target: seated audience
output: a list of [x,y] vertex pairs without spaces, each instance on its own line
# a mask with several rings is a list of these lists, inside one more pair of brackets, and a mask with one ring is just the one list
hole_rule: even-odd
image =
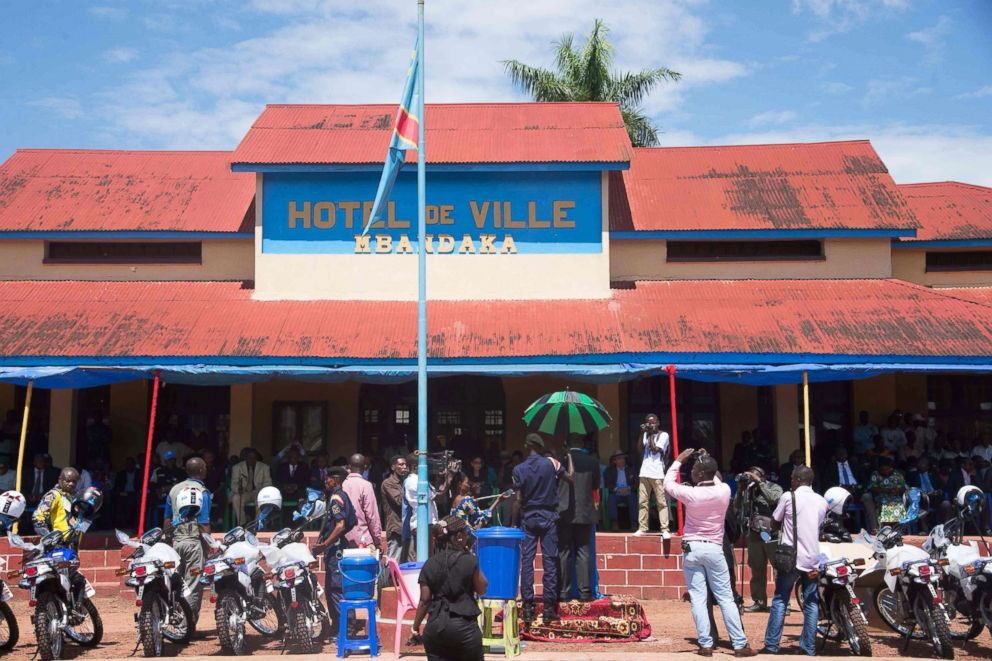
[[892,457],[879,457],[877,470],[872,474],[869,483],[869,489],[874,502],[877,506],[878,526],[896,523],[905,516],[906,511],[903,500],[907,486],[905,478],[901,472],[895,471]]

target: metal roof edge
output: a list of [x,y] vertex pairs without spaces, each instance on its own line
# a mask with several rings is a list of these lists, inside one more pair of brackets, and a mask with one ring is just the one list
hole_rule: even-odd
[[906,236],[915,236],[916,229],[878,229],[811,228],[790,230],[782,229],[756,229],[746,230],[742,229],[718,230],[614,230],[609,232],[610,239],[630,240],[663,239],[736,239],[758,238],[763,239],[790,238],[822,238],[871,237],[896,238]]

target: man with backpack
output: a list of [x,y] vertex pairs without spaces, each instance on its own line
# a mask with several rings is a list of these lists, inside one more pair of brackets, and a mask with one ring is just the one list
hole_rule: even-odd
[[329,616],[331,621],[331,637],[337,637],[340,617],[340,603],[342,599],[342,578],[339,565],[341,554],[345,548],[356,548],[355,544],[347,540],[346,536],[358,523],[356,512],[348,496],[341,487],[348,474],[347,468],[336,466],[328,469],[325,481],[325,487],[329,495],[327,515],[313,550],[314,554],[324,553],[325,565],[325,586]]

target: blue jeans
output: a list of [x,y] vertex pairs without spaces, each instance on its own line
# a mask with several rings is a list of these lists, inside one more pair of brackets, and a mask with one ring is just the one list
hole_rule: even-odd
[[815,640],[818,617],[818,601],[817,580],[809,578],[805,572],[794,571],[788,574],[781,574],[776,577],[775,592],[766,629],[764,647],[771,652],[778,652],[784,627],[785,612],[797,579],[800,581],[805,604],[803,610],[803,626],[800,638],[800,647],[807,655],[815,656]]
[[746,648],[748,642],[743,630],[739,612],[733,596],[730,574],[722,546],[717,544],[693,541],[689,543],[691,551],[684,556],[683,563],[684,575],[691,599],[692,613],[700,647],[713,648],[713,639],[711,635],[709,619],[710,609],[707,598],[707,584],[721,610],[723,620],[734,649]]
[[633,491],[629,491],[627,495],[621,495],[612,490],[608,495],[607,508],[610,519],[615,525],[618,520],[618,503],[627,503],[629,521],[632,526],[636,525],[636,521],[638,509],[637,502],[637,494]]

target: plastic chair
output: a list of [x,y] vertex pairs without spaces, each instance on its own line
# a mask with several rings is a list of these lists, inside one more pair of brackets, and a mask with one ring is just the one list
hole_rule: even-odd
[[[375,599],[366,600],[341,600],[340,605],[339,630],[337,641],[337,658],[344,658],[349,651],[359,651],[367,649],[373,658],[379,655],[379,643],[376,622],[376,611],[377,603]],[[367,632],[363,638],[348,638],[348,615],[354,610],[368,610]]]
[[[480,605],[479,625],[482,630],[482,642],[484,650],[490,650],[495,646],[502,646],[505,657],[519,656],[521,650],[517,604],[516,600],[482,599]],[[493,634],[497,612],[502,613],[501,630],[501,635],[497,636]]]
[[411,595],[403,581],[398,562],[393,558],[389,558],[387,565],[392,584],[396,589],[396,605],[394,647],[394,653],[399,657],[401,648],[401,640],[402,620],[406,613],[417,608],[419,601],[419,596]]

